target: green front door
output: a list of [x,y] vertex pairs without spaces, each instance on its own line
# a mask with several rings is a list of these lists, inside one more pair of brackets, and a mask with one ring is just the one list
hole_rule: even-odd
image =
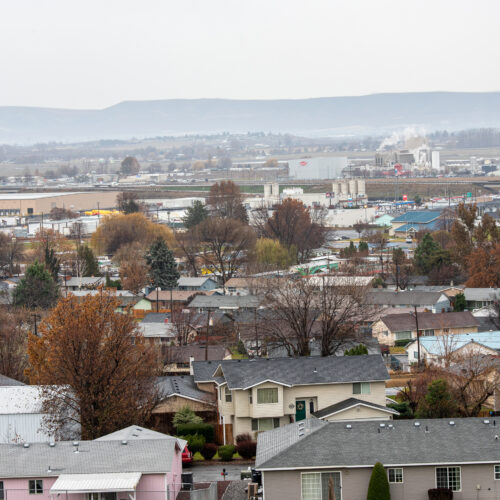
[[296,415],[295,420],[297,421],[304,420],[306,417],[306,404],[305,400],[297,400],[296,403]]

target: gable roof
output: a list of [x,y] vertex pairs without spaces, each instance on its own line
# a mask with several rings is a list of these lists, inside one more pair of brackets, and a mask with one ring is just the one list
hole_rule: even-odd
[[23,386],[27,384],[24,384],[24,383],[6,376],[0,374],[0,387],[15,386]]
[[[257,447],[256,468],[261,470],[284,469],[317,469],[335,467],[372,467],[378,460],[386,466],[396,466],[428,464],[500,463],[500,448],[497,441],[498,427],[493,426],[493,420],[487,420],[488,425],[480,418],[450,419],[396,420],[389,423],[376,421],[326,422],[299,435],[297,427],[285,431],[291,436],[282,444],[283,433],[280,428],[259,434]],[[405,446],[395,446],[399,442]]]
[[345,400],[322,409],[314,413],[313,412],[313,416],[321,419],[337,413],[340,413],[349,409],[354,408],[358,406],[363,406],[368,407],[388,413],[396,415],[399,415],[399,412],[391,408],[373,403],[368,401],[364,401],[356,398],[349,398]]
[[[437,313],[427,312],[417,313],[419,330],[453,328],[479,327],[479,321],[468,311],[459,312]],[[409,331],[416,330],[416,319],[414,314],[410,313],[392,314],[381,317],[381,320],[391,332]]]
[[213,381],[217,367],[221,367],[223,376],[230,389],[247,389],[267,381],[287,386],[344,383],[367,381],[383,381],[389,378],[387,370],[380,355],[364,355],[359,356],[302,357],[296,358],[287,357],[283,358],[260,358],[245,360],[225,360],[218,363],[200,361],[193,363],[194,377],[195,382]]
[[93,287],[97,287],[105,284],[105,277],[72,277],[69,279],[64,280],[64,278],[62,283],[63,287],[67,286],[68,287],[80,287],[84,288]]
[[207,357],[210,361],[223,360],[229,352],[224,345],[216,345],[196,344],[187,344],[189,345],[177,346],[162,346],[162,358],[165,363],[182,362],[189,363],[191,356],[196,361],[203,361]]
[[216,308],[220,309],[255,308],[259,306],[262,300],[260,297],[252,295],[239,296],[229,295],[210,295],[212,296],[197,295],[191,302],[188,307],[191,308]]
[[467,301],[493,301],[497,300],[500,296],[500,289],[496,288],[472,288],[466,287],[463,293]]
[[397,223],[404,222],[410,224],[427,224],[435,220],[441,215],[441,211],[409,211],[392,219],[392,223]]
[[157,380],[158,387],[160,391],[160,397],[163,399],[174,396],[178,396],[207,403],[214,404],[214,398],[212,394],[197,388],[194,381],[194,377],[189,375],[183,376],[172,376],[158,377]]
[[[209,293],[205,291],[191,290],[172,290],[172,302],[188,302],[197,294],[204,294]],[[158,291],[158,293],[154,290],[147,295],[145,298],[152,302],[157,302],[157,295],[159,301],[170,301],[171,296],[171,292],[168,290],[162,290]]]
[[131,426],[124,428],[96,439],[94,441],[117,441],[144,440],[163,439],[174,440],[177,444],[180,450],[183,450],[186,445],[187,441],[162,433],[136,425],[131,425]]
[[446,354],[448,352],[457,350],[472,342],[496,351],[500,350],[500,331],[490,331],[486,332],[480,332],[433,337],[420,337],[420,345],[430,354],[440,356]]
[[159,323],[163,324],[167,323],[170,319],[170,313],[148,312],[144,317],[141,322],[141,324],[148,323]]
[[[0,444],[0,468],[3,478],[18,477],[56,477],[62,474],[83,474],[125,472],[164,473],[171,471],[173,458],[177,440],[171,439],[131,440],[124,444],[120,441],[112,440],[80,441],[77,448],[72,442],[64,441],[55,442],[55,446],[50,446],[46,443],[31,443],[26,448],[21,444]],[[52,470],[48,471],[49,464]],[[78,447],[78,453],[74,452]]]
[[190,286],[194,287],[203,286],[207,281],[211,281],[215,283],[216,285],[216,281],[213,278],[209,277],[180,277],[178,281],[178,285],[179,287],[186,286]]
[[380,289],[367,292],[365,300],[366,303],[372,305],[434,305],[440,300],[443,295],[446,300],[447,299],[446,295],[441,292],[413,291],[410,290],[394,292]]

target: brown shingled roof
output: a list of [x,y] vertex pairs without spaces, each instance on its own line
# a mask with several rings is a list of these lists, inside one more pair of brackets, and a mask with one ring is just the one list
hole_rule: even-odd
[[[418,322],[419,330],[431,329],[475,327],[479,326],[478,320],[468,311],[462,312],[436,313],[424,312],[426,313],[418,313]],[[415,314],[410,313],[404,314],[393,314],[384,316],[381,319],[390,331],[395,332],[416,330]]]

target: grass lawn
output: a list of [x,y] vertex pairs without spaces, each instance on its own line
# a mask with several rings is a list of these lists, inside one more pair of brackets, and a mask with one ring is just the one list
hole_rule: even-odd
[[232,355],[232,359],[248,359],[248,356],[243,354],[239,353],[237,347],[230,347],[229,350],[230,350]]
[[[200,452],[196,452],[193,456],[193,461],[203,461],[204,459]],[[233,460],[243,458],[237,453],[236,452],[233,456]],[[212,460],[219,460],[219,456],[218,453],[216,453]],[[211,461],[206,461],[209,462]]]

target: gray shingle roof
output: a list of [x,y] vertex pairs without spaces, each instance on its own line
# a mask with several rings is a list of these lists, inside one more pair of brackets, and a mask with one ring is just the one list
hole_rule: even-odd
[[141,322],[141,324],[148,323],[159,323],[163,324],[167,323],[170,318],[170,313],[148,312],[144,317]]
[[[500,463],[500,442],[494,437],[500,434],[498,425],[494,427],[492,418],[489,424],[484,424],[483,419],[473,418],[465,419],[444,419],[398,420],[384,423],[386,427],[381,427],[381,421],[349,421],[350,429],[346,427],[346,422],[330,422],[299,437],[298,432],[288,440],[289,446],[280,449],[280,443],[283,438],[278,429],[260,434],[258,438],[256,467],[260,469],[317,467],[322,468],[341,466],[347,467],[358,466],[372,467],[378,460],[387,466],[418,464],[446,464],[484,462]],[[415,426],[415,422],[420,422],[419,427]]]
[[0,374],[0,386],[4,387],[7,386],[22,386],[26,384],[6,376]]
[[179,287],[184,286],[191,286],[195,287],[197,286],[201,286],[207,281],[215,281],[214,279],[207,277],[180,277],[178,281],[178,285]]
[[259,306],[262,300],[259,297],[251,295],[242,296],[220,295],[214,295],[208,296],[198,295],[190,302],[189,307],[192,308],[208,308],[206,307],[215,308],[254,308]]
[[212,394],[199,390],[195,384],[193,376],[172,376],[158,377],[157,381],[162,399],[176,395],[209,403],[214,403],[214,398]]
[[[70,442],[56,442],[54,447],[50,447],[47,443],[32,443],[28,448],[24,448],[22,444],[0,444],[0,469],[2,478],[15,477],[56,477],[61,474],[82,473],[142,472],[147,473],[165,473],[171,470],[175,446],[175,441],[166,439],[157,440],[129,440],[125,446],[119,441],[80,441],[78,448],[79,453],[75,453],[76,447]],[[50,474],[48,470],[49,464],[51,468]]]
[[429,305],[437,303],[443,293],[438,292],[412,291],[402,291],[396,292],[381,290],[374,290],[366,293],[366,303],[372,305]]
[[223,375],[230,389],[247,389],[268,380],[289,386],[319,384],[342,383],[365,381],[387,380],[389,377],[386,368],[380,355],[366,355],[362,356],[347,356],[284,358],[261,358],[246,360],[225,360],[218,363],[210,363],[202,361],[193,363],[194,377],[195,382],[213,380],[212,376],[219,364],[222,368]]
[[500,289],[496,288],[470,288],[466,287],[464,291],[464,295],[467,301],[493,301],[497,300],[500,296]]
[[[455,328],[478,327],[480,322],[467,310],[462,312],[458,312],[440,313],[436,314],[432,313],[418,313],[418,324],[419,330],[432,329]],[[416,330],[416,324],[415,315],[410,313],[403,314],[392,314],[380,318],[391,332],[395,332]]]
[[394,414],[399,415],[397,411],[391,408],[373,403],[357,399],[358,398],[349,398],[345,400],[322,409],[314,413],[313,416],[317,418],[322,418],[342,411],[355,406],[360,405],[368,406],[385,412]]

